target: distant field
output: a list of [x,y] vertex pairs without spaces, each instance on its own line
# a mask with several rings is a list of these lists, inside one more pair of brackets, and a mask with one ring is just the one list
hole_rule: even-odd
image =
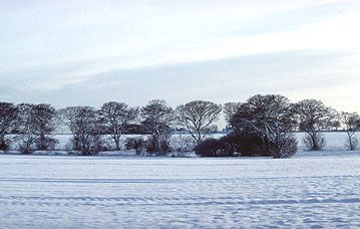
[[340,227],[360,228],[360,199],[359,195],[360,185],[360,152],[333,152],[318,153],[301,152],[291,159],[246,158],[218,159],[207,159],[201,158],[191,159],[100,157],[58,157],[11,155],[0,155],[0,228],[6,228],[197,228],[282,227],[287,228],[299,226],[307,228],[321,226],[325,228]]
[[[345,149],[346,133],[344,132],[327,132],[323,133],[326,138],[327,146],[326,144],[325,150],[340,150],[340,151]],[[57,150],[66,150],[66,146],[70,141],[73,135],[53,135],[59,142],[56,147]],[[303,133],[296,133],[295,135],[298,140],[298,147],[299,151],[306,150],[306,146],[303,144],[302,139],[305,134]],[[172,139],[176,141],[172,141],[172,146],[176,147],[176,144],[180,143],[175,139],[184,138],[189,138],[191,139],[189,135],[173,135]],[[138,137],[141,135],[122,135],[122,144],[124,145],[126,138],[133,137]],[[108,136],[104,136],[104,138],[109,145],[113,144],[112,139]],[[213,135],[208,135],[208,137],[220,138],[224,134],[211,134]],[[15,141],[12,145],[12,149],[17,149],[17,144]],[[355,136],[360,139],[360,133],[357,133]]]

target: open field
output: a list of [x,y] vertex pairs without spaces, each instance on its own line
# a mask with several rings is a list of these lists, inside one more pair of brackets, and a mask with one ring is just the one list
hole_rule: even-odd
[[0,228],[84,228],[196,228],[282,227],[287,228],[295,226],[304,227],[319,226],[328,227],[360,227],[360,195],[360,152],[331,152],[316,154],[308,152],[301,152],[292,159],[246,158],[226,159],[206,159],[202,158],[192,159],[113,157],[59,157],[8,155],[0,155]]
[[[323,134],[326,139],[326,145],[324,149],[326,151],[343,151],[346,149],[345,144],[347,137],[345,132],[324,132]],[[72,134],[58,134],[53,136],[58,142],[55,147],[55,151],[60,154],[67,154],[67,151],[71,149],[70,144],[72,138]],[[179,148],[179,144],[184,144],[192,140],[191,135],[183,134],[173,134],[170,144],[174,149]],[[121,152],[113,152],[101,153],[99,154],[112,155],[128,155],[135,154],[135,152],[125,152],[125,143],[127,138],[140,137],[146,138],[146,135],[123,135],[121,138]],[[294,133],[298,141],[298,150],[303,151],[307,150],[307,149],[302,140],[306,133]],[[110,148],[114,148],[115,146],[110,136],[103,136],[103,139]],[[11,143],[11,153],[20,153],[16,152],[18,148],[18,143],[16,140]],[[206,137],[210,138],[219,138],[225,135],[217,132],[217,134],[211,134]],[[37,152],[34,154],[39,154],[41,155],[48,154],[48,152]],[[356,138],[360,139],[360,132],[355,134]],[[15,138],[15,135],[11,135],[7,138]],[[2,153],[0,150],[0,154]],[[360,145],[359,148],[360,151]]]

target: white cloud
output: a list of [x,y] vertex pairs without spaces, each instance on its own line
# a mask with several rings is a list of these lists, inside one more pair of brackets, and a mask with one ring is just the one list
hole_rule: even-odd
[[[146,78],[157,73],[154,69],[175,66],[186,63],[203,62],[217,60],[226,62],[228,58],[243,57],[254,55],[264,56],[266,54],[304,50],[327,53],[341,52],[345,51],[355,54],[344,63],[339,58],[335,61],[324,60],[325,64],[339,67],[338,77],[354,77],[359,70],[360,32],[357,28],[360,21],[360,5],[357,1],[323,0],[287,0],[224,1],[220,0],[148,1],[117,1],[113,0],[99,1],[59,1],[45,2],[39,0],[25,6],[14,1],[6,1],[0,7],[0,78],[5,85],[26,91],[29,97],[34,93],[50,93],[71,86],[75,88],[115,72],[144,68],[149,72],[143,76],[143,83],[153,87],[162,82],[151,82]],[[283,61],[287,67],[286,73],[294,75],[299,73],[316,75],[321,73],[318,67],[309,63],[301,69],[293,66],[284,59]],[[237,80],[247,82],[256,73],[254,67],[248,67],[249,74]],[[201,78],[210,74],[210,70],[199,73]],[[211,90],[198,95],[212,97]],[[224,76],[217,77],[232,77],[230,71]],[[279,74],[279,81],[284,80],[284,75]],[[148,97],[153,95],[145,93],[141,96]],[[304,88],[304,95],[311,89]],[[119,77],[119,82],[126,77]]]

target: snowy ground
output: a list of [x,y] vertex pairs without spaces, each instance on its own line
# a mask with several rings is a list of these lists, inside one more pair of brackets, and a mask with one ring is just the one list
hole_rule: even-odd
[[282,227],[286,228],[299,226],[307,228],[321,226],[325,228],[336,227],[360,227],[360,152],[334,152],[318,153],[302,152],[290,159],[246,158],[227,159],[181,158],[88,157],[0,155],[0,228],[122,228],[201,228]]

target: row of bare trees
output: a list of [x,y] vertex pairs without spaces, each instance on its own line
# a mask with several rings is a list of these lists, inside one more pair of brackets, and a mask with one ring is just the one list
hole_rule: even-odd
[[355,134],[360,128],[360,117],[357,112],[339,112],[332,108],[325,105],[319,100],[304,100],[294,104],[294,108],[299,124],[299,131],[303,131],[307,134],[303,140],[309,150],[321,150],[325,147],[326,143],[325,137],[321,133],[322,131],[337,130],[341,128],[345,131],[347,135],[346,146],[348,150],[354,150],[357,146],[357,140]]
[[[347,135],[346,145],[349,150],[354,150],[358,142],[355,136],[356,131],[360,130],[360,116],[356,113],[338,112],[330,107],[324,105],[321,101],[312,99],[303,100],[296,103],[291,103],[288,98],[281,95],[257,95],[250,97],[245,103],[228,103],[224,105],[224,110],[225,118],[229,125],[231,132],[228,136],[220,140],[214,139],[203,143],[204,147],[198,147],[199,150],[207,155],[211,150],[214,156],[233,155],[237,152],[245,153],[248,155],[264,155],[279,158],[292,156],[297,150],[297,140],[292,133],[299,131],[306,133],[303,141],[309,150],[322,150],[326,143],[325,138],[322,134],[323,131],[336,130],[341,127],[346,131]],[[214,150],[217,146],[219,150]]]
[[149,144],[151,144],[152,152],[162,154],[169,150],[168,144],[173,127],[185,128],[196,142],[200,142],[204,139],[204,135],[217,128],[213,125],[221,114],[222,106],[208,101],[193,101],[173,109],[164,100],[152,100],[145,106],[141,108],[135,107],[129,107],[126,103],[112,102],[107,102],[98,110],[92,107],[86,106],[76,106],[64,108],[56,111],[53,107],[47,104],[22,104],[16,105],[4,102],[0,103],[0,146],[2,150],[6,150],[9,145],[9,139],[5,138],[5,134],[16,133],[21,151],[25,153],[30,153],[34,150],[45,150],[53,148],[56,142],[51,136],[56,126],[60,123],[66,125],[73,135],[72,142],[72,148],[79,151],[83,154],[92,154],[103,149],[102,135],[109,134],[113,140],[116,150],[119,150],[121,144],[120,140],[123,133],[127,132],[129,128],[136,126],[144,133],[150,135]]
[[7,150],[11,139],[4,137],[8,134],[16,132],[16,139],[22,152],[29,153],[35,150],[48,150],[54,148],[56,141],[51,136],[59,123],[65,124],[72,133],[72,148],[85,154],[92,154],[100,150],[105,150],[102,135],[110,135],[117,151],[121,148],[121,136],[132,128],[136,130],[132,132],[151,135],[147,143],[152,152],[159,154],[165,154],[169,149],[169,139],[174,128],[183,128],[192,138],[197,145],[204,141],[206,134],[216,130],[216,122],[223,111],[225,118],[232,135],[237,135],[230,139],[258,138],[262,145],[261,149],[276,157],[282,157],[291,156],[296,150],[297,142],[293,135],[293,131],[301,131],[306,133],[304,142],[310,150],[322,150],[326,143],[325,138],[320,132],[342,128],[347,132],[347,147],[351,150],[355,149],[357,145],[355,134],[360,127],[360,116],[356,113],[339,112],[325,105],[320,100],[305,100],[295,103],[291,103],[288,98],[280,95],[254,95],[243,103],[237,102],[221,105],[206,101],[192,101],[173,109],[164,100],[153,100],[143,107],[129,107],[126,103],[114,102],[107,102],[99,109],[87,106],[74,106],[58,110],[47,104],[21,104],[15,105],[11,103],[0,102],[0,150]]

